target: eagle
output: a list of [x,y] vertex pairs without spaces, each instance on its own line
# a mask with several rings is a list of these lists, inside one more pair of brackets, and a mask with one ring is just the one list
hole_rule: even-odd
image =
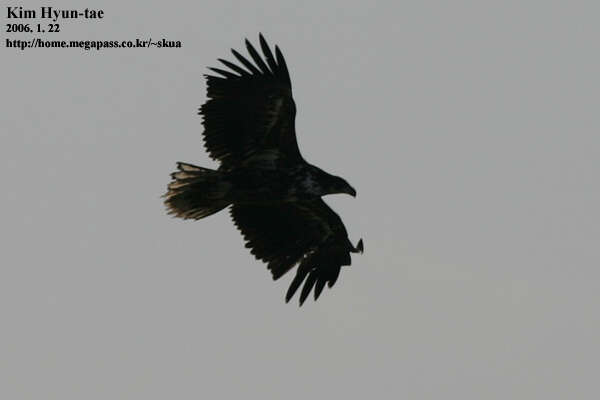
[[203,136],[205,148],[209,155],[221,165],[215,170],[181,162],[177,162],[177,171],[172,173],[164,201],[169,214],[179,218],[199,220],[228,207],[234,223],[244,237],[247,247],[256,258],[266,263],[275,281],[298,264],[297,272],[284,298],[288,303],[304,281],[299,300],[300,307],[314,288],[314,300],[318,299],[325,285],[331,288],[337,280],[342,266],[351,265],[351,253],[363,253],[362,238],[355,247],[350,241],[342,220],[321,198],[325,195],[343,193],[356,197],[356,190],[343,178],[329,174],[304,160],[299,150],[294,126],[296,111],[289,72],[284,57],[277,45],[272,52],[263,35],[258,34],[262,56],[246,38],[245,45],[253,63],[234,49],[230,50],[240,64],[221,59],[217,59],[228,69],[208,68],[217,75],[205,74],[207,85],[207,100],[199,109],[204,129]]

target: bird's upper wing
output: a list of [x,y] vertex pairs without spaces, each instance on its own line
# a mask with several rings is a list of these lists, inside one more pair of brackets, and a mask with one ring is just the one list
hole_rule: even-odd
[[231,209],[232,218],[246,240],[246,245],[257,258],[266,262],[276,280],[300,262],[297,273],[291,284],[286,296],[286,301],[290,300],[301,284],[305,282],[300,295],[300,306],[313,288],[315,301],[319,297],[326,283],[331,288],[336,281],[342,266],[351,264],[350,252],[362,251],[362,239],[355,248],[348,239],[346,230],[340,218],[322,199],[309,202],[283,203],[276,205],[234,205]]
[[274,56],[261,33],[259,39],[264,59],[246,38],[245,44],[254,64],[236,51],[232,49],[233,54],[242,66],[220,59],[218,60],[230,69],[209,68],[221,76],[206,75],[208,101],[199,109],[203,118],[205,146],[212,158],[220,160],[225,168],[237,165],[256,152],[266,149],[276,149],[288,157],[300,157],[296,137],[294,124],[296,109],[292,96],[291,81],[284,57],[276,45]]

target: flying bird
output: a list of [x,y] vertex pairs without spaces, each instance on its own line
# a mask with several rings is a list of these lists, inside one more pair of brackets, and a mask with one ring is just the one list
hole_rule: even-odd
[[338,278],[342,266],[351,265],[351,253],[363,252],[362,238],[355,247],[350,241],[342,220],[321,198],[326,194],[345,193],[355,197],[357,192],[343,178],[329,174],[304,160],[298,148],[294,123],[296,108],[292,95],[292,86],[285,60],[277,45],[274,54],[261,33],[259,39],[262,56],[246,38],[245,45],[253,63],[234,49],[230,50],[239,64],[222,59],[218,60],[228,69],[208,68],[217,75],[206,75],[208,100],[200,108],[204,130],[203,137],[206,150],[212,158],[220,162],[219,168],[215,170],[179,162],[164,196],[168,214],[185,219],[201,219],[228,207],[233,221],[244,237],[247,247],[256,258],[265,262],[275,281],[298,264],[297,270],[285,297],[287,303],[303,283],[299,301],[301,306],[314,287],[314,300],[318,299],[325,285],[331,288]]

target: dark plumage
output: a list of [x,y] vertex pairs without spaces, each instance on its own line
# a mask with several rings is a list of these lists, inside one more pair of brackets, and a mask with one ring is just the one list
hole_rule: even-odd
[[199,219],[210,215],[228,206],[234,222],[245,238],[246,245],[257,258],[266,262],[275,280],[298,264],[297,272],[286,295],[288,302],[304,281],[300,296],[300,306],[313,288],[315,301],[326,285],[333,287],[342,266],[351,264],[350,253],[363,252],[362,240],[355,246],[349,241],[346,230],[339,216],[322,200],[320,196],[336,193],[345,193],[355,196],[356,192],[344,179],[329,174],[306,162],[301,155],[297,144],[294,123],[296,107],[292,97],[291,79],[283,56],[277,45],[273,54],[261,33],[259,39],[264,59],[247,39],[245,43],[253,63],[236,51],[231,51],[241,66],[219,58],[228,69],[210,68],[216,75],[206,75],[208,101],[199,109],[203,118],[205,147],[212,158],[220,162],[220,168],[213,170],[179,162],[164,200],[170,214],[185,219]]

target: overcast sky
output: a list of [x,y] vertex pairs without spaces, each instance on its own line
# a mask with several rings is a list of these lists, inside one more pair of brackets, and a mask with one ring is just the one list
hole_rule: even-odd
[[[322,399],[597,399],[600,350],[600,184],[598,9],[595,2],[522,1],[488,2],[288,2],[270,1],[124,2],[95,0],[90,2],[62,1],[54,7],[104,9],[105,19],[60,21],[60,33],[3,33],[0,157],[2,232],[0,283],[0,399]],[[225,211],[201,221],[183,221],[167,217],[161,199],[177,160],[215,168],[203,148],[198,107],[206,100],[203,74],[233,47],[242,50],[245,36],[256,43],[259,31],[283,49],[292,76],[299,147],[308,161],[345,178],[359,191],[356,198],[338,195],[325,199],[343,218],[353,243],[363,237],[366,253],[353,256],[353,266],[343,269],[336,286],[299,309],[296,298],[286,305],[283,298],[293,273],[274,283],[264,264],[253,259]],[[30,39],[34,36],[49,40],[181,40],[180,49],[6,49],[5,39]],[[23,1],[9,5],[38,10],[48,2]],[[12,23],[48,24],[39,19]],[[3,31],[8,22],[3,3]]]

